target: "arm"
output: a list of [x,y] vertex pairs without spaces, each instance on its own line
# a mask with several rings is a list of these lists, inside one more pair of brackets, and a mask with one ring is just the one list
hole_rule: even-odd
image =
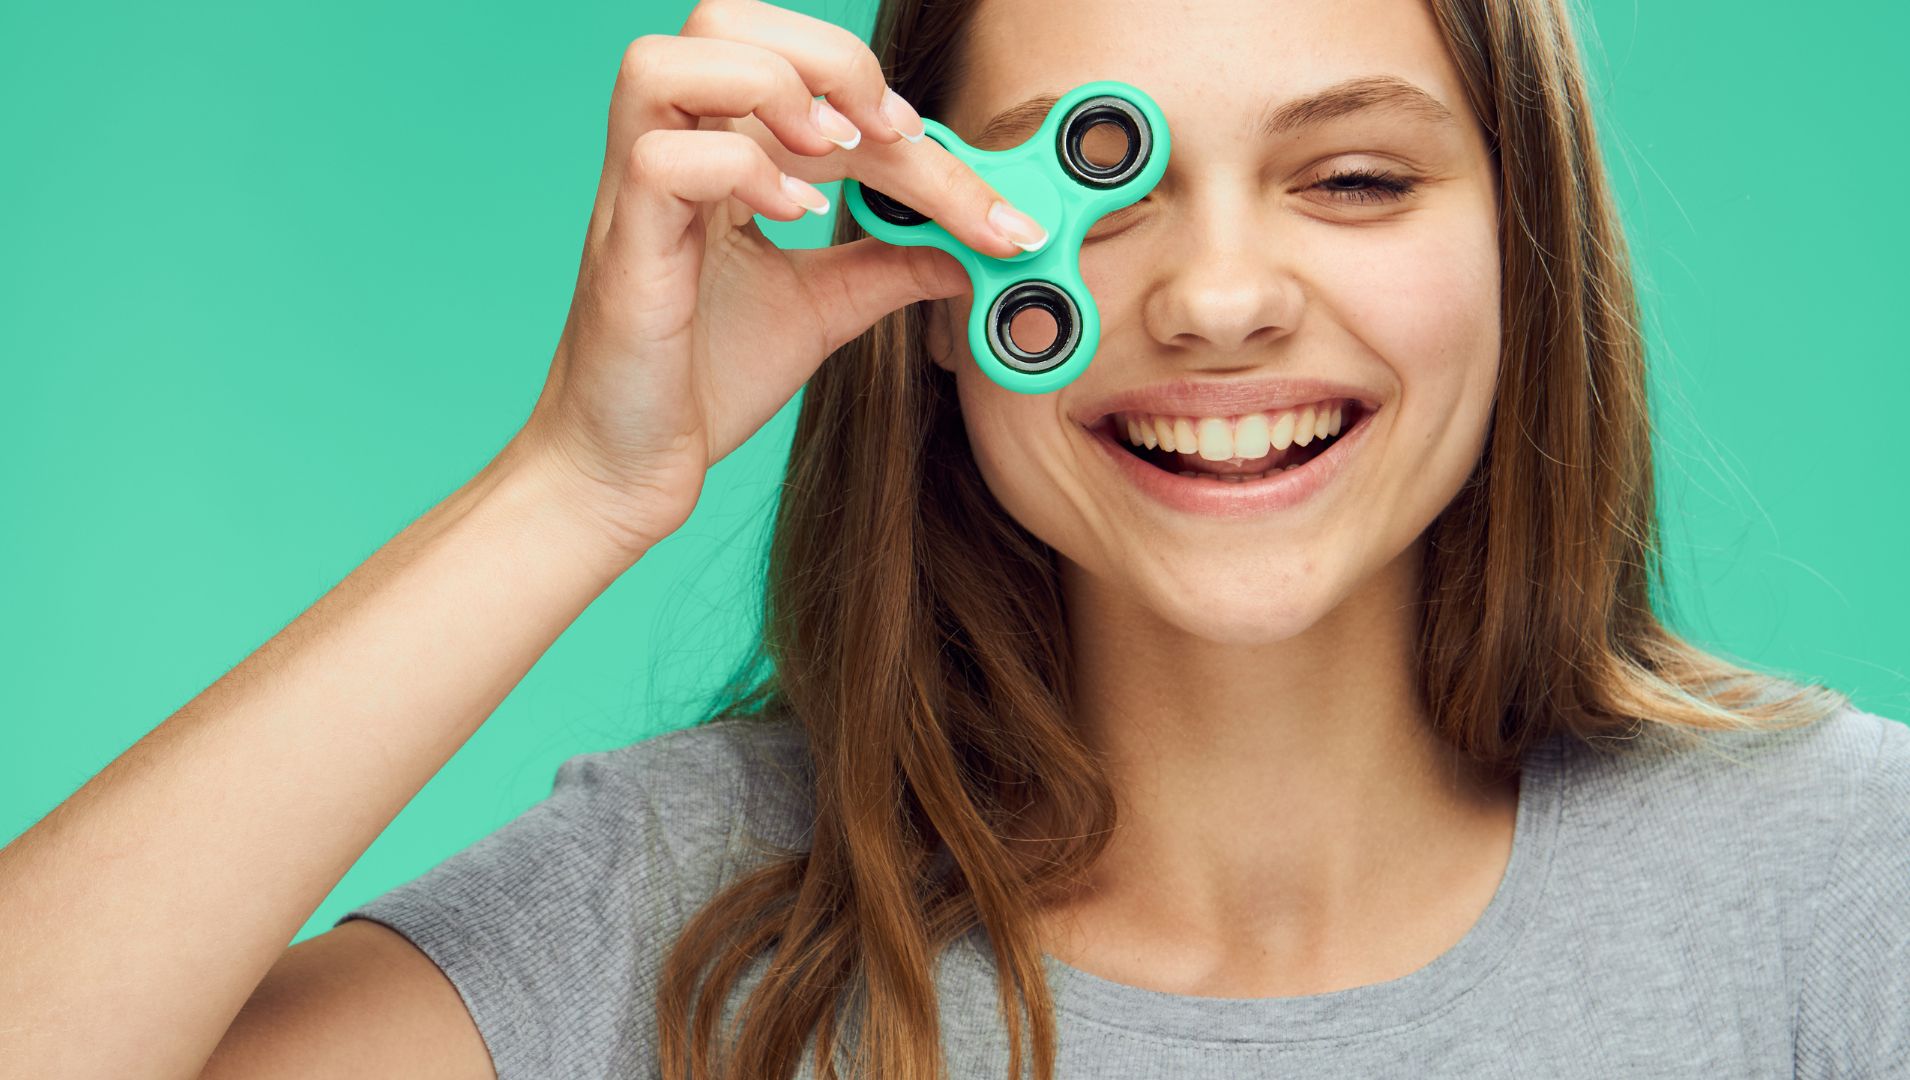
[[610,541],[554,460],[515,439],[482,472],[390,541],[306,612],[129,749],[0,853],[0,1073],[37,1076],[196,1076],[265,975],[286,953],[286,944],[360,854],[487,717],[561,631],[639,555]]
[[[771,4],[711,2],[696,5],[681,35],[644,35],[626,48],[612,96],[605,157],[569,317],[526,429],[477,477],[394,539],[305,614],[118,758],[0,853],[0,1076],[196,1076],[303,921],[397,812],[469,737],[556,636],[623,570],[689,517],[708,470],[773,417],[839,347],[906,302],[956,296],[969,286],[960,263],[942,251],[865,241],[789,252],[764,242],[744,208],[786,222],[821,207],[808,183],[857,176],[941,222],[973,248],[1012,257],[1020,249],[987,222],[998,193],[934,139],[909,140],[888,123],[881,63],[851,31]],[[827,137],[815,94],[830,100],[867,139]]]
[[458,991],[433,961],[398,933],[372,920],[355,919],[285,950],[233,1020],[199,1080],[254,1080],[302,1077],[404,1077],[408,1080],[496,1080],[491,1054]]

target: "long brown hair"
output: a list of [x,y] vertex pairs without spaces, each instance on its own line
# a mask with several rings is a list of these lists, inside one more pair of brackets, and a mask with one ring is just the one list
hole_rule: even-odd
[[[1013,1076],[1051,1077],[1056,1030],[1031,915],[1040,899],[1078,877],[1099,853],[1115,817],[1109,782],[1072,728],[1069,648],[1053,551],[1009,517],[990,494],[969,451],[951,374],[924,359],[924,313],[914,304],[886,317],[823,364],[805,389],[769,553],[762,641],[713,714],[790,718],[802,726],[814,765],[815,812],[810,849],[772,857],[726,886],[688,921],[667,958],[656,1003],[664,1076],[738,1080],[787,1079],[812,1045],[818,1075],[832,1078],[839,1039],[856,1075],[925,1080],[943,1075],[932,960],[979,921],[992,945]],[[1698,734],[1807,725],[1847,703],[1841,694],[1749,670],[1681,641],[1653,612],[1654,587],[1662,594],[1643,340],[1627,250],[1599,157],[1583,73],[1563,0],[1429,0],[1491,146],[1499,177],[1503,352],[1487,448],[1465,486],[1429,529],[1419,651],[1423,694],[1441,739],[1508,776],[1530,744],[1554,732],[1617,747],[1644,733]],[[976,2],[882,0],[871,41],[894,88],[926,115],[941,115],[962,75],[964,36]],[[752,962],[763,963],[761,979],[726,1025],[725,1003]],[[849,214],[837,215],[838,243],[864,235]]]

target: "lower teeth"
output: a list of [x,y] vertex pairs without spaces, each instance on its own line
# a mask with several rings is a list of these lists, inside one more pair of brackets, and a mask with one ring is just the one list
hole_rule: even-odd
[[1189,470],[1180,471],[1178,475],[1186,478],[1199,479],[1203,478],[1228,483],[1240,483],[1260,479],[1276,471],[1288,471],[1301,467],[1300,464],[1292,464],[1267,470],[1263,472],[1250,474],[1212,474]]

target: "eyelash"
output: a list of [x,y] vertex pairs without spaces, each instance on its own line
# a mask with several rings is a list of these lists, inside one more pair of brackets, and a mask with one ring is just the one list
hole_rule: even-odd
[[1417,185],[1412,179],[1382,170],[1358,168],[1335,173],[1316,183],[1313,187],[1323,187],[1336,181],[1355,180],[1365,181],[1373,186],[1361,188],[1340,188],[1332,190],[1354,196],[1350,201],[1359,202],[1396,201],[1413,193]]
[[[1317,182],[1313,187],[1324,187],[1335,182],[1358,180],[1366,182],[1369,186],[1361,188],[1346,188],[1330,189],[1351,197],[1339,199],[1347,202],[1368,203],[1400,200],[1412,195],[1418,184],[1411,178],[1382,170],[1366,168],[1355,168],[1334,173]],[[1107,217],[1117,217],[1137,203]],[[1140,201],[1150,201],[1154,196],[1150,193]]]

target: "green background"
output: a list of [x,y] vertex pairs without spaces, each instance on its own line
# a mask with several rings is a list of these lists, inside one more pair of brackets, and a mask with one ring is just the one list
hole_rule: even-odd
[[[0,9],[0,533],[0,837],[10,840],[297,615],[400,529],[482,467],[534,401],[563,321],[602,153],[604,115],[622,47],[637,34],[679,30],[690,3],[532,5],[350,2],[301,5],[10,4]],[[1907,228],[1899,43],[1910,36],[1907,9],[1878,0],[1807,14],[1791,5],[1603,2],[1579,15],[1604,146],[1641,269],[1653,353],[1675,625],[1753,665],[1824,679],[1884,715],[1910,717],[1903,449],[1895,421],[1910,384],[1900,327]],[[694,517],[590,607],[345,877],[298,938],[492,831],[547,793],[561,760],[689,723],[754,626],[765,530],[797,406],[716,468]],[[788,4],[867,34],[872,3]],[[824,222],[759,222],[785,247],[826,243]]]

